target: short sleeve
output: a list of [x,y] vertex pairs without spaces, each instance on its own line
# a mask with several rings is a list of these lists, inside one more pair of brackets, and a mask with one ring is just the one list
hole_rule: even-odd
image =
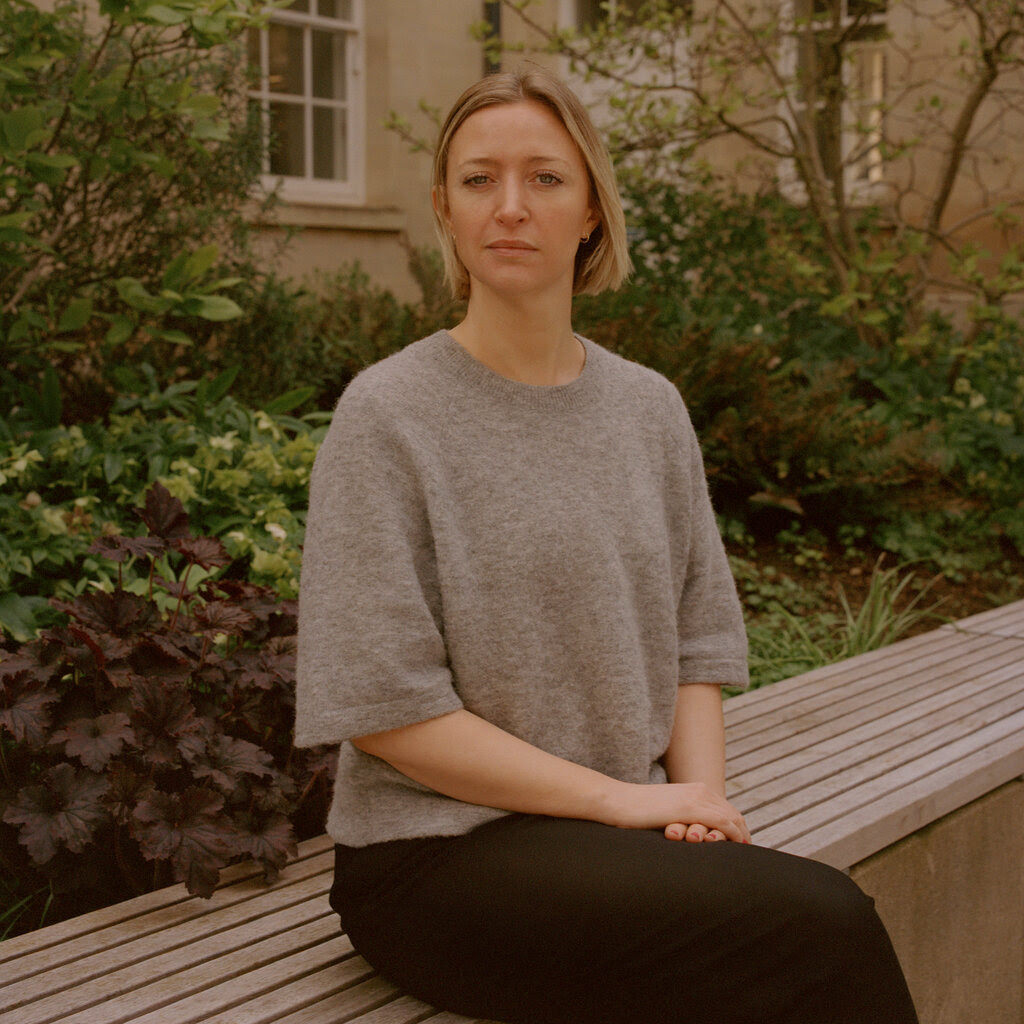
[[317,457],[312,476],[299,599],[296,717],[296,744],[302,746],[337,742],[431,718],[459,709],[463,705],[454,688],[442,632],[436,566],[421,472],[402,428],[386,411],[386,399],[358,377],[342,397]]
[[689,533],[685,573],[677,612],[677,626],[680,682],[715,683],[743,688],[749,684],[748,647],[742,609],[710,499],[699,443],[682,400],[675,391],[678,400],[681,456],[687,481],[687,526]]

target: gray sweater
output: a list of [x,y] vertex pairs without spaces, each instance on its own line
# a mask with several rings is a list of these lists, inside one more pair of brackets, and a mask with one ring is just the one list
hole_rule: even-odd
[[505,812],[458,801],[432,791],[344,741],[465,708],[542,749],[627,782],[662,782],[678,683],[746,684],[746,642],[740,608],[708,497],[698,445],[679,394],[669,381],[586,340],[586,364],[580,377],[565,386],[539,387],[514,382],[488,370],[442,330],[361,373],[343,394],[313,470],[300,593],[296,738],[298,745],[342,744],[328,831],[337,842],[352,846],[407,837],[460,834]]

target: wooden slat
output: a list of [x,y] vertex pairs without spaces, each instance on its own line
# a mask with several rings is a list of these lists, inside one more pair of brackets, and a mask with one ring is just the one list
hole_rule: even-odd
[[757,722],[749,721],[738,727],[734,725],[729,700],[725,704],[729,733],[729,752],[731,761],[762,750],[762,757],[774,757],[778,743],[810,728],[826,725],[838,730],[843,716],[850,712],[860,715],[868,714],[881,700],[894,699],[909,702],[921,693],[933,692],[956,670],[998,666],[1016,662],[1021,654],[1019,641],[1001,638],[991,639],[972,636],[961,638],[951,635],[949,641],[925,657],[918,657],[909,662],[867,666],[860,664],[851,667],[842,675],[821,680],[809,673],[801,690],[790,693],[788,701],[776,705]]
[[[436,1010],[419,1000],[409,996],[397,995],[393,999],[360,1015],[358,1019],[360,1024],[419,1024],[423,1022],[435,1024],[436,1018]],[[330,997],[312,1004],[286,1016],[278,1018],[273,1024],[323,1024],[327,1021],[333,1022],[338,1020],[336,1001]],[[458,1018],[464,1022],[467,1018]]]
[[762,756],[735,757],[729,773],[730,792],[737,798],[752,788],[770,781],[778,781],[791,771],[841,756],[851,748],[867,740],[878,740],[885,748],[895,739],[911,738],[925,730],[959,722],[961,728],[967,728],[966,716],[996,701],[1024,695],[1019,663],[1011,662],[986,670],[957,666],[942,681],[943,685],[919,689],[911,693],[897,686],[889,698],[862,709],[856,709],[830,722],[791,735],[775,743],[776,755],[770,759]]
[[1011,779],[1024,775],[1024,757],[1021,750],[1021,731],[1024,727],[1024,717],[1018,716],[1015,735],[1006,736],[954,764],[939,763],[932,773],[905,783],[874,799],[862,802],[840,819],[781,842],[780,848],[843,868],[853,865],[991,791]]
[[942,629],[958,633],[971,632],[986,635],[999,635],[1024,639],[1024,602],[1020,601],[971,616],[945,625]]
[[908,721],[901,716],[892,716],[896,721],[881,732],[870,723],[848,735],[851,744],[836,752],[821,756],[818,748],[795,755],[780,762],[778,774],[773,776],[766,768],[750,773],[746,780],[749,784],[735,795],[737,804],[746,816],[765,808],[772,809],[782,818],[787,812],[781,801],[796,799],[800,802],[811,802],[812,787],[824,787],[833,795],[850,785],[894,770],[904,764],[948,745],[983,728],[1000,722],[1024,708],[1024,694],[1019,680],[1011,680],[985,694],[964,702],[963,717],[950,722],[944,705],[933,713]]
[[[845,788],[821,803],[813,803],[815,794],[809,794],[809,806],[792,808],[794,812],[761,830],[757,811],[750,818],[758,843],[821,859],[845,868],[1012,779],[1024,773],[1024,710],[863,784]],[[837,851],[853,859],[841,864],[833,862]]]
[[[138,914],[118,923],[101,927],[92,933],[87,932],[54,947],[45,949],[36,954],[25,954],[3,965],[3,977],[11,983],[16,979],[29,978],[43,969],[50,971],[63,966],[75,965],[105,951],[111,951],[123,966],[134,953],[134,944],[152,937],[158,946],[165,937],[169,943],[177,937],[180,943],[193,941],[192,935],[204,932],[215,933],[236,922],[264,914],[265,899],[270,898],[275,908],[279,905],[286,907],[329,885],[328,861],[320,862],[308,860],[287,868],[287,881],[283,878],[270,887],[252,880],[228,886],[215,892],[213,899],[207,901],[192,897],[175,904],[161,907],[147,914]],[[198,930],[195,934],[182,927],[188,922],[194,922]],[[126,946],[125,936],[131,936],[131,944]],[[224,919],[219,915],[229,911]]]
[[[203,1014],[199,1017],[175,1018],[175,1024],[249,1024],[276,1024],[283,1017],[318,1002],[328,1002],[331,1007],[331,1022],[342,1022],[356,1019],[367,1011],[382,1005],[395,997],[397,991],[394,986],[377,976],[361,957],[355,956],[341,965],[303,976],[285,976],[271,988],[262,990],[259,999],[239,1000],[237,989],[228,988],[203,994],[202,1003]],[[132,1024],[165,1024],[166,1018],[152,1016],[141,1018]],[[189,1003],[189,1012],[195,1010],[194,1000]]]
[[[4,980],[13,977],[12,961],[47,949],[64,963],[76,959],[80,952],[67,945],[77,938],[85,936],[87,949],[95,949],[105,928],[114,928],[113,935],[118,936],[120,926],[166,911],[176,919],[181,907],[197,916],[215,911],[225,904],[252,897],[256,893],[268,891],[258,867],[249,863],[231,866],[223,871],[220,886],[210,901],[197,900],[190,896],[182,885],[171,886],[19,936],[0,942],[0,966]],[[333,845],[325,835],[300,844],[298,857],[290,862],[282,876],[269,889],[288,886],[295,878],[333,869]]]
[[4,1013],[4,1024],[47,1024],[51,1022],[90,1024],[114,1024],[118,1021],[132,1020],[176,998],[200,994],[212,984],[233,982],[244,977],[244,985],[235,985],[244,992],[249,990],[250,979],[263,967],[275,965],[290,955],[302,957],[312,967],[315,960],[327,958],[329,963],[352,953],[351,945],[339,937],[337,919],[322,913],[318,919],[260,939],[257,928],[250,928],[239,947],[233,943],[223,954],[216,942],[200,943],[196,950],[176,950],[152,958],[152,964],[142,962],[80,986],[76,985]]
[[115,984],[128,991],[140,985],[188,968],[208,957],[208,950],[215,949],[219,955],[246,948],[255,941],[294,931],[300,926],[326,918],[337,932],[337,921],[323,900],[323,881],[319,876],[289,888],[287,901],[278,890],[274,899],[253,900],[198,919],[186,919],[179,924],[109,948],[80,960],[71,968],[55,967],[10,985],[2,991],[9,1009],[34,999],[45,1001],[73,986],[76,1000],[82,1005],[90,1005],[109,996]]

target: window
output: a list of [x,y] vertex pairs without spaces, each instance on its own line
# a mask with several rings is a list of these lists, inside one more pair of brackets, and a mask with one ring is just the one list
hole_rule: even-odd
[[363,189],[361,96],[360,91],[361,0],[294,0],[289,7],[274,12],[267,28],[249,30],[249,58],[258,75],[250,96],[259,107],[266,134],[265,174],[283,183],[282,194],[286,199],[316,202],[361,202]]
[[808,127],[817,144],[824,170],[831,181],[844,174],[847,188],[862,189],[883,181],[883,109],[886,92],[886,0],[797,0],[797,104],[800,115],[808,119]]

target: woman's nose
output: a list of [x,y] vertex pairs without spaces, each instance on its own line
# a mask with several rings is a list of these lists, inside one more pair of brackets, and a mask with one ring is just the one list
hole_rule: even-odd
[[498,199],[498,204],[495,214],[498,220],[503,223],[518,223],[525,219],[528,215],[526,199],[522,186],[515,182],[508,182],[501,188]]

